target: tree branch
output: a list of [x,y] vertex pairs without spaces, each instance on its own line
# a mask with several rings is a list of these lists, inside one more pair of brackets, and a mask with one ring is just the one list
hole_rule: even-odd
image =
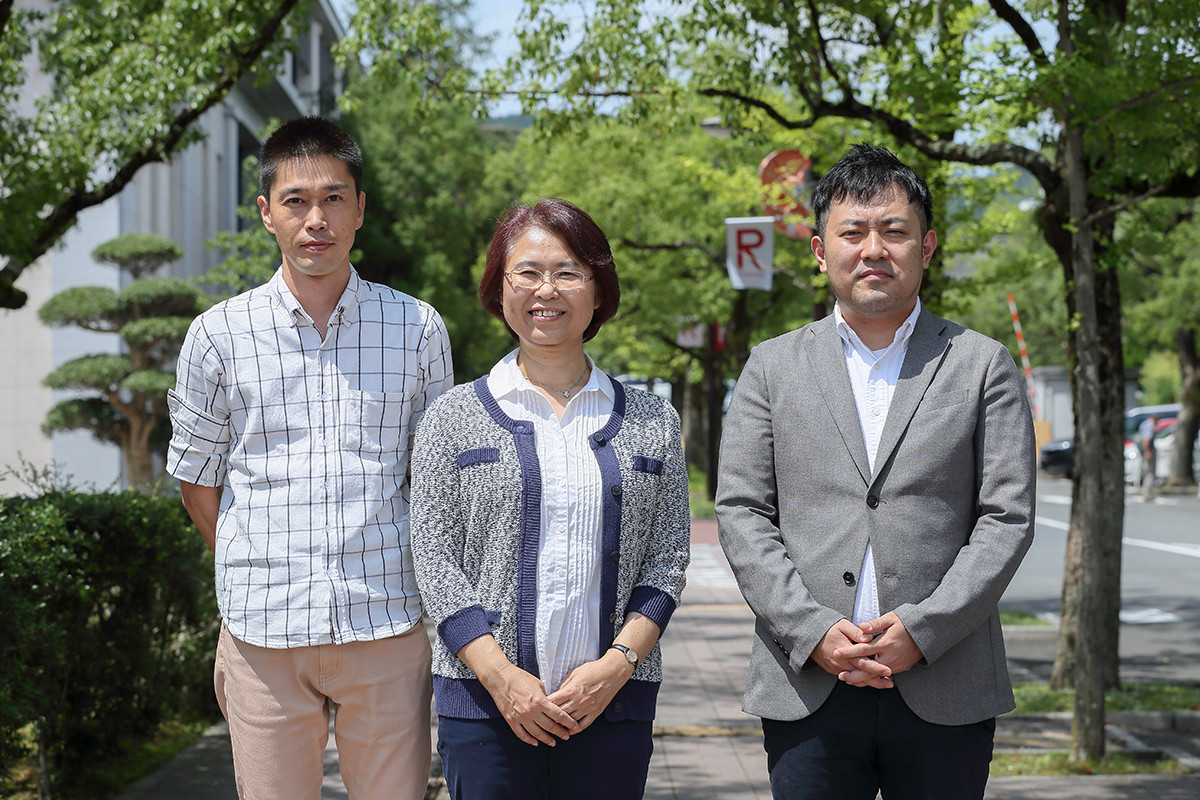
[[1183,87],[1200,81],[1200,76],[1193,75],[1163,84],[1156,89],[1128,99],[1112,107],[1091,124],[1096,125],[1119,113],[1131,110],[1143,104],[1151,102],[1158,96],[1166,92],[1172,92]]
[[1165,185],[1160,185],[1151,188],[1145,192],[1135,197],[1131,197],[1119,203],[1094,212],[1083,219],[1080,227],[1088,228],[1104,218],[1115,215],[1150,198],[1161,195],[1166,189]]
[[13,0],[0,0],[0,39],[2,39],[8,23],[11,17],[13,5]]
[[1009,25],[1021,40],[1034,60],[1042,67],[1049,65],[1049,60],[1035,31],[1025,18],[1005,0],[989,0],[989,3],[998,16]]
[[281,0],[275,12],[258,30],[257,35],[241,53],[233,53],[229,65],[208,91],[199,101],[183,109],[160,134],[130,155],[125,164],[105,183],[90,191],[76,187],[45,219],[43,225],[30,250],[20,261],[12,257],[0,273],[0,308],[20,308],[24,303],[25,295],[12,284],[26,267],[46,252],[75,224],[78,214],[87,208],[103,203],[124,189],[143,165],[168,160],[193,123],[209,109],[223,99],[243,75],[251,68],[274,39],[283,22],[301,0]]
[[673,251],[685,249],[695,249],[700,251],[715,263],[723,266],[724,260],[707,246],[698,242],[678,240],[672,243],[647,243],[634,241],[626,238],[618,240],[621,245],[635,249],[654,251]]

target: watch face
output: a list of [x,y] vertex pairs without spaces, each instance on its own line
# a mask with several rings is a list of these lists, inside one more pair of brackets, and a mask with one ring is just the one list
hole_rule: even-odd
[[637,660],[637,654],[632,650],[630,649],[625,651],[625,656],[628,662],[632,664],[636,664]]

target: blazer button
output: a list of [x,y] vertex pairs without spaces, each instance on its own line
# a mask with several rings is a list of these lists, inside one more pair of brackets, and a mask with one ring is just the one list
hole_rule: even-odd
[[878,497],[873,495],[868,495],[867,500],[867,504],[869,508],[874,509],[878,507],[880,501]]
[[620,555],[619,551],[613,551],[610,555],[610,560],[614,563],[619,563]]
[[853,586],[857,583],[854,575],[852,572],[846,571],[842,576],[844,581],[847,586]]
[[623,490],[620,485],[614,485],[611,489],[611,494],[617,498],[621,497]]

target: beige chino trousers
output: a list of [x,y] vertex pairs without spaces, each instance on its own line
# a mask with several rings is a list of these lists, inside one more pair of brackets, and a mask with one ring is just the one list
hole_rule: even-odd
[[422,623],[402,635],[376,641],[282,649],[262,648],[237,640],[222,625],[216,656],[214,681],[217,699],[230,728],[237,786],[240,800],[320,800],[331,705],[341,774],[351,800],[421,800],[427,787],[431,755],[430,708],[432,689],[430,645]]

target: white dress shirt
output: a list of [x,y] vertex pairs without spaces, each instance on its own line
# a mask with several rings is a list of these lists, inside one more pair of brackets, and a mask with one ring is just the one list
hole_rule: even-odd
[[[870,468],[874,475],[876,454],[887,415],[910,339],[921,310],[919,298],[914,309],[897,330],[890,345],[882,350],[871,351],[842,317],[840,306],[835,305],[834,315],[838,332],[841,337],[851,384],[858,411]],[[857,587],[853,621],[857,625],[880,616],[878,592],[871,545],[868,541]]]
[[242,641],[273,649],[380,639],[406,632],[421,620],[421,607],[409,546],[408,472],[410,439],[430,402],[453,384],[449,339],[441,318],[430,305],[387,287],[361,280],[353,270],[323,337],[278,273],[266,284],[216,305],[193,321],[179,355],[176,388],[167,394],[173,430],[166,471],[189,484],[223,488],[216,528],[216,595],[228,632]]
[[532,422],[542,485],[541,520],[537,567],[538,593],[535,640],[540,675],[547,692],[553,692],[573,668],[599,657],[599,626],[601,588],[602,476],[588,438],[607,423],[614,407],[614,391],[609,377],[593,366],[588,382],[568,401],[561,420],[543,394],[520,373],[515,349],[493,367],[488,377],[488,388],[504,413],[514,419]]

